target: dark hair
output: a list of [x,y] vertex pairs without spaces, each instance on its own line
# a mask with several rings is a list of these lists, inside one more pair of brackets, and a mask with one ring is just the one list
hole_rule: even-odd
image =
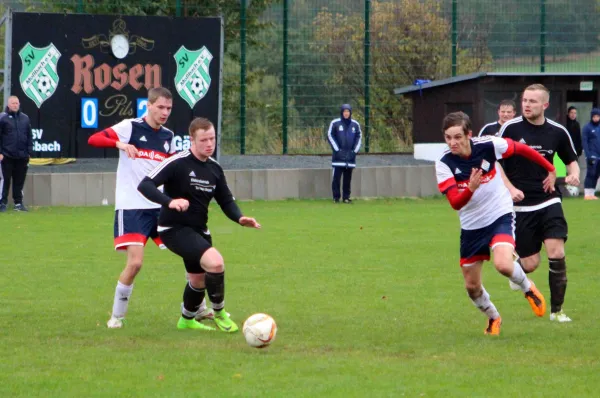
[[199,129],[200,130],[206,131],[214,127],[213,123],[209,120],[205,118],[201,117],[196,117],[198,118],[193,119],[189,127],[189,134],[192,139],[195,138],[196,133]]
[[157,87],[150,89],[148,92],[148,102],[152,104],[156,102],[158,98],[162,97],[168,100],[173,98],[172,93],[167,88],[161,87]]
[[442,132],[444,132],[448,129],[455,126],[461,126],[465,135],[468,135],[469,131],[472,131],[472,126],[471,121],[468,115],[461,111],[447,114],[444,118],[442,124]]
[[499,111],[502,106],[511,106],[516,112],[516,105],[514,101],[513,100],[505,99],[500,102],[498,106],[498,109]]
[[574,106],[569,106],[567,110],[567,113],[570,113],[571,110],[576,110],[578,109]]

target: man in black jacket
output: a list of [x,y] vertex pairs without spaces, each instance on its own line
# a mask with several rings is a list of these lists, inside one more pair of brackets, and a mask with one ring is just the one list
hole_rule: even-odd
[[356,165],[356,155],[359,151],[361,144],[362,135],[359,123],[351,118],[352,112],[351,105],[345,104],[341,106],[341,117],[333,120],[330,124],[327,137],[330,145],[333,151],[332,158],[333,175],[332,188],[333,199],[335,203],[339,203],[340,199],[340,184],[343,174],[343,194],[342,198],[344,203],[351,203],[350,194],[352,173]]
[[582,143],[581,128],[579,123],[577,120],[577,108],[571,105],[568,109],[566,124],[567,131],[568,131],[572,139],[578,158],[582,153]]
[[1,191],[0,208],[0,212],[5,212],[7,208],[8,194],[12,178],[13,180],[13,190],[14,210],[19,211],[28,211],[23,203],[23,187],[25,182],[28,165],[33,146],[31,126],[29,117],[20,111],[20,104],[19,99],[15,96],[8,97],[8,105],[4,113],[0,113],[0,163],[2,171],[2,182],[0,186]]

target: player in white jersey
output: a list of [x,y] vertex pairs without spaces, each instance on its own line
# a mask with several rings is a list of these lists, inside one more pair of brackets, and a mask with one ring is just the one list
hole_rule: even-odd
[[172,94],[168,89],[160,87],[148,91],[148,112],[146,117],[138,119],[126,119],[115,125],[93,135],[89,138],[88,143],[96,147],[120,149],[116,186],[114,236],[115,250],[126,250],[127,254],[126,266],[120,275],[115,292],[112,314],[107,324],[108,328],[122,328],[132,290],[134,279],[141,269],[144,255],[144,248],[148,238],[152,238],[159,247],[164,248],[156,230],[160,206],[148,200],[138,192],[137,187],[143,178],[148,174],[163,160],[175,152],[174,133],[163,126],[167,121],[172,109]]
[[481,270],[483,261],[490,259],[490,248],[494,255],[494,265],[498,271],[520,287],[535,314],[541,317],[545,312],[545,300],[514,259],[514,217],[511,196],[504,184],[496,166],[497,160],[517,155],[523,156],[539,164],[549,172],[547,179],[543,184],[545,189],[553,189],[556,176],[554,167],[533,149],[519,143],[494,137],[473,138],[470,118],[462,112],[454,112],[447,115],[444,119],[442,129],[449,148],[436,163],[436,171],[438,186],[441,193],[445,194],[452,207],[459,212],[461,228],[460,245],[460,263],[468,294],[475,306],[488,316],[488,325],[485,334],[498,335],[502,321],[500,315],[481,282]]

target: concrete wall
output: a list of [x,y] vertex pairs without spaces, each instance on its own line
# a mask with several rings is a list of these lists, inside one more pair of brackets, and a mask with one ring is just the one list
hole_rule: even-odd
[[[332,169],[261,169],[259,170],[229,170],[225,172],[229,185],[237,200],[261,199],[270,200],[293,198],[331,198]],[[114,204],[116,173],[56,173],[50,174],[32,173],[27,178],[24,190],[24,200],[26,205],[41,206],[95,206],[102,205],[104,199],[110,205]],[[397,166],[357,168],[354,172],[352,182],[352,197],[423,197],[437,194],[437,187],[433,165],[421,165],[417,166]]]
[[[332,169],[257,169],[255,170],[229,170],[225,172],[230,188],[238,200],[274,200],[290,198],[331,198]],[[27,177],[24,189],[24,200],[26,205],[41,206],[98,206],[104,204],[114,205],[116,173],[40,173],[34,172]],[[417,166],[394,166],[357,168],[354,172],[352,182],[352,197],[424,197],[438,194],[433,164]],[[585,175],[585,161],[581,161],[581,191],[583,195],[583,182]],[[11,193],[8,202],[13,202]]]

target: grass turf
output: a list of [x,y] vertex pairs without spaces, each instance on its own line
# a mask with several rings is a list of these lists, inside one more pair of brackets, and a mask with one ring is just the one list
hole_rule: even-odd
[[[565,309],[575,322],[559,325],[534,316],[522,295],[510,290],[506,280],[487,263],[483,272],[484,283],[504,319],[501,337],[483,336],[486,319],[467,298],[458,264],[458,217],[444,199],[438,199],[357,201],[352,205],[334,205],[328,201],[241,202],[245,214],[255,216],[264,227],[259,231],[242,228],[228,221],[216,206],[211,208],[211,233],[226,262],[226,308],[240,325],[247,316],[257,312],[270,313],[280,328],[274,345],[261,351],[247,346],[242,335],[175,329],[184,283],[184,266],[178,258],[149,244],[143,269],[136,282],[124,330],[106,330],[116,280],[124,264],[124,255],[112,251],[112,208],[39,208],[29,213],[0,214],[3,235],[0,241],[0,316],[4,323],[0,329],[0,397],[161,396],[513,396],[597,396],[600,350],[597,340],[599,275],[597,265],[597,203],[566,199],[564,208],[571,228],[567,249],[569,284]],[[549,300],[546,262],[531,277]]]

